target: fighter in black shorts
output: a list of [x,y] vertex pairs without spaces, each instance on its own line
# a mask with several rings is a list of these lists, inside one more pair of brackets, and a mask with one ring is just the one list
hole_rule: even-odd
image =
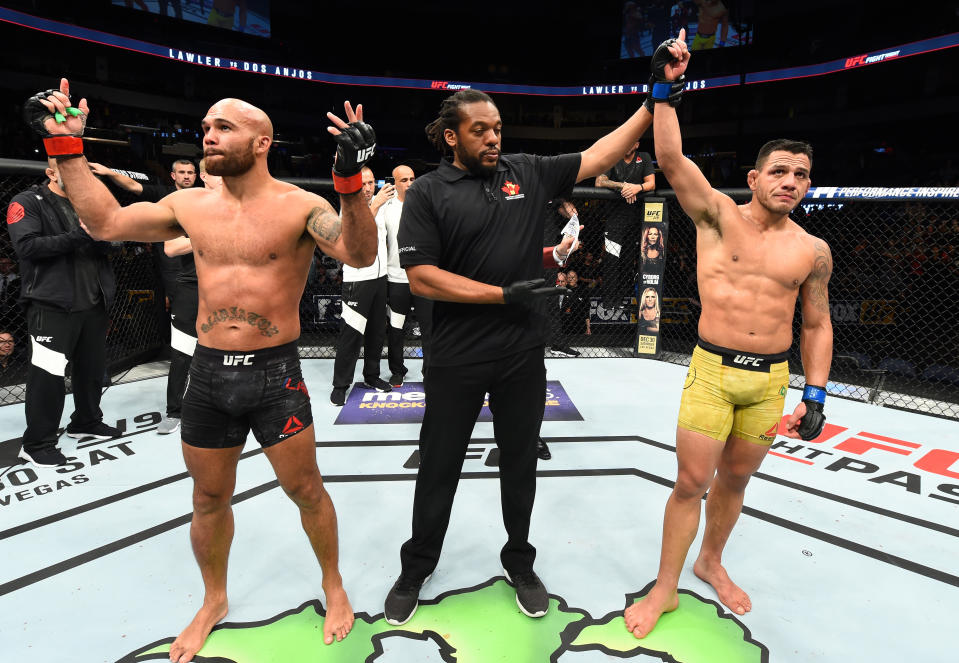
[[234,526],[231,502],[236,482],[236,470],[248,432],[252,429],[281,486],[299,510],[301,522],[321,569],[325,605],[323,636],[328,645],[347,636],[355,620],[339,569],[336,513],[319,471],[309,401],[299,367],[296,345],[300,333],[299,304],[315,249],[353,266],[369,265],[376,253],[376,225],[362,195],[360,170],[375,149],[375,135],[363,121],[362,108],[345,104],[346,122],[328,113],[338,147],[332,180],[340,196],[340,215],[321,197],[271,177],[266,163],[274,130],[267,114],[239,99],[225,99],[213,105],[202,122],[204,155],[208,173],[223,177],[223,186],[214,189],[194,188],[180,190],[155,203],[137,203],[122,208],[92,175],[83,156],[82,131],[90,110],[84,99],[72,108],[67,79],[61,79],[60,89],[44,91],[28,100],[24,115],[42,137],[49,156],[56,159],[73,204],[96,239],[166,241],[187,234],[193,246],[198,280],[197,343],[183,403],[181,452],[193,482],[191,541],[204,585],[203,601],[191,622],[170,645],[170,660],[181,663],[194,660],[214,625],[228,614],[227,567]]
[[183,400],[182,442],[192,446],[207,448],[224,448],[244,445],[251,429],[260,446],[269,447],[307,428],[313,422],[308,391],[302,377],[297,345],[295,341],[286,344],[246,353],[218,350],[197,345]]

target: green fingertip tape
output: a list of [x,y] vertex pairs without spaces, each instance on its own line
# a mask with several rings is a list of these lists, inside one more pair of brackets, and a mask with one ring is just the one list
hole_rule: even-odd
[[82,115],[82,111],[77,108],[73,107],[67,107],[66,110],[69,114],[75,117]]
[[54,115],[55,120],[57,123],[61,123],[65,122],[65,116],[58,112],[57,111]]

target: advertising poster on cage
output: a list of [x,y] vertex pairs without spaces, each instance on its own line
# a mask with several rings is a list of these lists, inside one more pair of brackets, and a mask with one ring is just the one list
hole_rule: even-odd
[[634,345],[634,356],[658,358],[660,351],[660,339],[659,339],[668,224],[665,200],[661,198],[647,198],[644,202],[644,212],[640,250],[640,272],[637,284],[637,305],[636,314],[637,330]]

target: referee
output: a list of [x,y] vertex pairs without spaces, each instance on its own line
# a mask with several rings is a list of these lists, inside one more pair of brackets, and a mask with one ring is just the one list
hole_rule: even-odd
[[402,571],[385,600],[385,618],[393,625],[405,623],[417,609],[419,591],[438,563],[469,438],[487,393],[495,410],[494,435],[499,448],[502,510],[508,538],[501,552],[501,563],[523,613],[535,618],[545,614],[549,605],[547,590],[533,570],[535,550],[528,540],[535,485],[537,435],[544,411],[545,375],[544,352],[548,316],[545,297],[562,293],[562,289],[542,286],[544,206],[550,200],[571,189],[575,182],[606,172],[651,125],[652,117],[645,108],[583,152],[547,158],[523,154],[501,155],[502,120],[490,96],[468,88],[443,100],[438,118],[426,127],[427,138],[442,152],[451,154],[435,171],[417,179],[406,193],[398,239],[400,258],[414,294],[435,300],[430,368],[425,380],[426,405],[420,436],[420,462],[415,489],[411,537],[401,548]]

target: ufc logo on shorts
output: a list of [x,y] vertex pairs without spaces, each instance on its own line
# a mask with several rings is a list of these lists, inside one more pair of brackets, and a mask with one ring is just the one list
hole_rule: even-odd
[[375,149],[375,143],[374,145],[359,151],[357,157],[357,161],[360,162],[368,160],[373,154]]
[[750,365],[759,367],[762,363],[762,359],[746,355],[736,355],[733,360],[735,364],[740,364],[746,366]]
[[47,342],[52,342],[54,337],[50,336],[35,336],[34,338],[36,342],[40,343]]
[[223,361],[225,366],[235,366],[244,365],[249,366],[253,365],[252,360],[254,356],[252,353],[247,355],[230,355],[224,356]]

